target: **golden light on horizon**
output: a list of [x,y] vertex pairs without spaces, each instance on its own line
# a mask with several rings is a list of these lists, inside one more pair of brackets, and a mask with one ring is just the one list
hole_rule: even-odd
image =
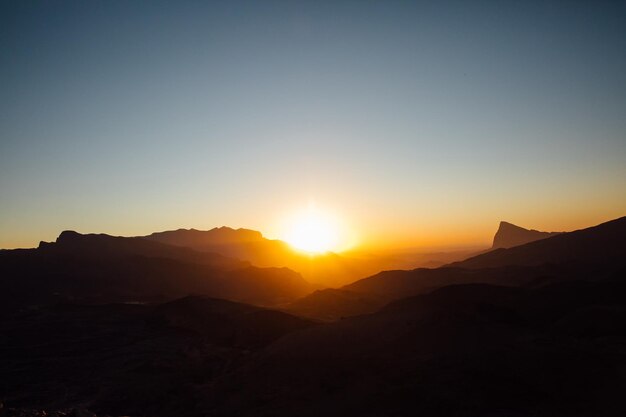
[[283,239],[296,249],[313,254],[319,254],[327,252],[336,252],[345,249],[345,244],[346,238],[344,229],[336,216],[331,215],[330,213],[319,209],[315,205],[310,205],[307,209],[300,212],[295,215],[287,222]]

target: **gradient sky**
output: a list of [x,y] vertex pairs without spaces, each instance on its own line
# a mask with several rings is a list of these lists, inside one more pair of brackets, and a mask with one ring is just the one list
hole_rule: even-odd
[[0,247],[26,247],[54,239],[62,229],[129,235],[182,227],[209,228],[222,225],[257,229],[272,237],[280,237],[282,219],[312,200],[341,217],[364,243],[390,243],[422,246],[487,244],[501,219],[542,230],[572,230],[626,215],[626,8],[623,2],[402,2],[398,1],[312,2],[57,1],[53,2],[13,1],[0,5]]

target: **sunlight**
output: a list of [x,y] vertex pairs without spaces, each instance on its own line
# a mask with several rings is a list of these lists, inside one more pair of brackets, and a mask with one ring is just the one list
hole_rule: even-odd
[[341,241],[339,222],[334,217],[327,213],[319,210],[315,206],[311,205],[308,209],[294,216],[288,224],[285,240],[292,246],[297,249],[311,253],[321,253],[339,250]]

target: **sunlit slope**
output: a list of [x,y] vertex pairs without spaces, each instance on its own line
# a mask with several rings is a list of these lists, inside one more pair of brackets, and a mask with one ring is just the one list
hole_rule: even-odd
[[313,283],[334,287],[341,286],[379,271],[389,264],[375,257],[356,257],[328,252],[316,254],[311,254],[296,250],[288,244],[280,240],[272,240],[264,238],[260,232],[244,229],[233,229],[226,227],[222,227],[204,231],[185,229],[155,233],[144,237],[149,240],[179,246],[191,248],[198,251],[217,253],[247,261],[258,267],[287,267],[302,274],[304,278]]

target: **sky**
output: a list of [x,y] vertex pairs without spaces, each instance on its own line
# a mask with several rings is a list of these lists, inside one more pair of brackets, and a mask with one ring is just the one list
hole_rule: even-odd
[[458,247],[488,244],[501,219],[539,230],[561,231],[574,230],[626,215],[626,7],[624,2],[446,2],[362,1],[207,2],[193,1],[17,1],[0,3],[0,248],[29,247],[54,239],[64,229],[129,236],[176,228],[244,227],[259,230],[269,237],[281,238],[283,220],[312,202],[335,214],[360,245],[399,245],[421,247]]

